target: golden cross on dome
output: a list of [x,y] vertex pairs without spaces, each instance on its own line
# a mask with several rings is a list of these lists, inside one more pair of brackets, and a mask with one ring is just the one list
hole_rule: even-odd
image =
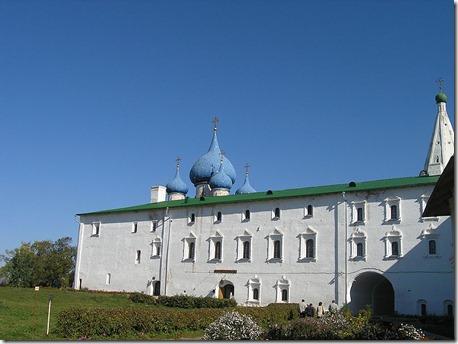
[[445,81],[441,78],[440,78],[436,80],[436,84],[437,83],[439,87],[439,91],[442,92],[443,90]]
[[213,129],[215,132],[218,128],[218,125],[220,121],[218,117],[216,116],[215,116],[212,121],[214,127]]

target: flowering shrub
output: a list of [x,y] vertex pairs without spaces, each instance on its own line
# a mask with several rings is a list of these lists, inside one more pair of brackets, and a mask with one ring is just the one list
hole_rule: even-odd
[[425,335],[421,329],[418,329],[414,326],[410,324],[404,324],[402,322],[398,330],[399,338],[399,339],[416,340],[423,340],[425,337]]
[[206,340],[258,340],[262,334],[262,330],[250,316],[244,315],[234,311],[230,312],[227,312],[212,323],[205,329],[205,334],[203,338]]

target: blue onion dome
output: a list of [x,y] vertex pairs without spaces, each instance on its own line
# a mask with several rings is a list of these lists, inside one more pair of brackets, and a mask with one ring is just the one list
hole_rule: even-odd
[[[202,183],[208,183],[214,171],[217,170],[220,164],[220,159],[221,151],[218,142],[216,131],[216,128],[214,131],[212,141],[208,152],[203,155],[195,162],[190,171],[189,175],[192,182],[195,185]],[[231,179],[231,184],[235,183],[236,175],[235,170],[233,166],[229,160],[224,156],[222,165],[224,173]]]
[[221,163],[219,170],[219,171],[212,176],[209,181],[209,184],[212,189],[227,189],[229,190],[232,186],[233,184],[231,178],[225,173],[223,168],[223,164]]
[[245,179],[244,183],[236,192],[236,194],[240,194],[253,193],[257,191],[250,185],[250,184],[248,172],[247,170],[245,174]]
[[188,187],[185,182],[181,179],[179,171],[180,170],[179,159],[177,159],[176,173],[174,179],[171,181],[166,185],[166,189],[167,193],[177,193],[186,194],[188,191]]

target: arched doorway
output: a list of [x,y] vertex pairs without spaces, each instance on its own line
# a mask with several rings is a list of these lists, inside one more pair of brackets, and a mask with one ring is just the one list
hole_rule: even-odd
[[364,272],[356,277],[351,287],[350,294],[351,301],[349,305],[352,312],[355,313],[369,305],[372,309],[374,315],[390,315],[394,314],[394,290],[388,279],[379,273],[371,272]]
[[227,299],[232,298],[234,295],[234,286],[232,283],[232,282],[225,280],[221,280],[219,284],[219,291],[218,298],[222,298]]

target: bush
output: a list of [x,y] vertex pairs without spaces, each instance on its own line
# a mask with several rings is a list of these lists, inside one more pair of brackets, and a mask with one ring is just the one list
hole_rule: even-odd
[[[147,334],[170,333],[186,330],[203,330],[224,313],[224,309],[210,308],[203,308],[190,311],[182,309],[137,307],[129,308],[115,308],[111,309],[95,308],[70,308],[59,313],[57,320],[57,331],[66,338],[116,337],[142,333]],[[234,310],[243,315],[250,316],[260,326],[265,328],[274,323],[283,324],[287,323],[291,313],[298,306],[291,305],[273,305],[266,307],[253,308],[247,307],[235,307]],[[132,294],[132,298],[139,300],[150,296],[139,294]]]
[[232,312],[227,312],[212,323],[205,329],[205,334],[203,338],[206,340],[256,340],[260,338],[262,334],[262,330],[250,316],[244,315],[234,311]]
[[142,293],[133,293],[129,295],[129,298],[132,302],[137,303],[142,303],[146,304],[153,305],[157,304],[157,300],[153,297]]
[[235,300],[231,299],[220,299],[208,297],[199,297],[183,295],[167,296],[160,296],[156,298],[152,296],[147,295],[140,293],[134,293],[129,296],[129,298],[132,302],[139,303],[152,304],[150,305],[158,304],[169,307],[178,308],[221,308],[234,307],[237,305]]
[[405,324],[401,323],[400,327],[399,327],[397,333],[398,331],[399,338],[397,339],[414,340],[422,340],[426,337],[425,336],[422,330],[418,329],[414,326],[409,324]]

